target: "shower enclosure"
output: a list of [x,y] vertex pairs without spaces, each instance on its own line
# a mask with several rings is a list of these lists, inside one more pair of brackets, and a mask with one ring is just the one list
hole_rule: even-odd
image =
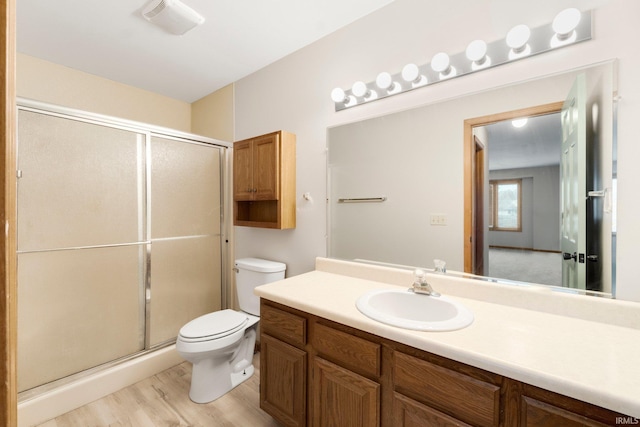
[[220,141],[22,100],[18,112],[18,385],[20,392],[34,393],[42,386],[70,376],[163,347],[174,342],[180,327],[197,316],[222,308],[224,204],[224,184],[227,145]]

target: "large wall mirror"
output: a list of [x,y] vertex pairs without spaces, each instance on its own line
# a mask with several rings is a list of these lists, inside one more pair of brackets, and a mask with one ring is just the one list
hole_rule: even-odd
[[495,280],[532,283],[610,296],[615,294],[615,208],[616,166],[614,96],[616,89],[616,63],[612,61],[567,72],[328,129],[328,253],[330,257],[394,265],[432,267],[434,259],[445,260],[449,271]]

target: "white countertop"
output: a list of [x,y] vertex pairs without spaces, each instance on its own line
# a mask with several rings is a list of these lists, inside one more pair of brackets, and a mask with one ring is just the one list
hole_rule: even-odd
[[[496,290],[505,293],[499,286],[466,279],[436,278],[432,284],[437,291],[460,302],[474,313],[474,322],[464,329],[446,332],[421,332],[389,326],[370,319],[359,312],[355,305],[357,298],[370,289],[408,287],[411,283],[411,272],[389,268],[319,259],[315,271],[258,287],[255,292],[260,297],[426,351],[619,412],[640,419],[640,327],[640,304],[575,295],[553,294],[536,289],[509,289],[513,294],[506,303],[479,299],[478,292],[489,295]],[[600,315],[608,318],[617,316],[612,322],[605,323],[588,318]],[[535,310],[521,307],[528,304],[535,306]],[[575,309],[582,304],[582,311]]]

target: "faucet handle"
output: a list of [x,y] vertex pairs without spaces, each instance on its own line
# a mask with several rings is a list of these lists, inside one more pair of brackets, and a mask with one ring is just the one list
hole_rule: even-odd
[[419,283],[421,284],[426,282],[425,273],[425,271],[419,268],[416,268],[414,271],[413,276],[414,274],[414,282]]
[[436,259],[434,259],[435,271],[435,272],[442,273],[446,273],[446,262],[442,260]]

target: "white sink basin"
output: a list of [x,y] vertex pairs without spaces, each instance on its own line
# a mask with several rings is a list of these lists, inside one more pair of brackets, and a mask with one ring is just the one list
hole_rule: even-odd
[[368,291],[356,300],[356,306],[363,314],[372,319],[383,323],[402,328],[423,331],[449,331],[464,328],[473,322],[474,316],[468,309],[459,303],[443,296],[438,297],[415,293],[409,290],[403,289],[394,290],[390,289]]

